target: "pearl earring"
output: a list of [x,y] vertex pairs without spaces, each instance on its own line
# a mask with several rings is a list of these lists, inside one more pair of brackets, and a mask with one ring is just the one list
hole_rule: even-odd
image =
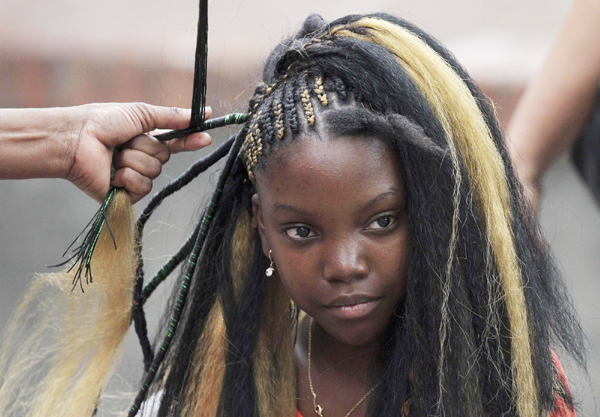
[[272,276],[275,270],[274,267],[274,263],[271,256],[272,254],[272,250],[270,250],[269,253],[270,266],[266,269],[266,276],[268,277]]

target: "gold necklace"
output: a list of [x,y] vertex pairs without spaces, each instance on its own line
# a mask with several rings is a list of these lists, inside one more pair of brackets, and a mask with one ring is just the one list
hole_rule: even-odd
[[[313,319],[311,316],[309,326],[308,354],[308,375],[309,385],[313,398],[313,404],[315,413],[320,417],[324,417],[323,414],[323,409],[317,402],[316,394],[314,390],[312,381],[311,372],[311,361],[312,339],[312,335]],[[373,386],[369,392],[359,400],[345,416],[345,417],[349,417],[374,391],[378,387],[381,382],[380,382]]]

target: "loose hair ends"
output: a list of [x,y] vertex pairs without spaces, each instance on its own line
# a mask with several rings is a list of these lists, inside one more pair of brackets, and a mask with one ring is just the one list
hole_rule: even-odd
[[91,265],[95,280],[86,287],[85,293],[79,293],[72,288],[73,273],[68,272],[37,275],[11,320],[0,356],[0,416],[37,417],[55,416],[74,417],[92,415],[97,408],[101,391],[108,381],[120,350],[121,343],[130,325],[132,288],[135,273],[133,225],[133,213],[129,195],[122,191],[117,193],[108,215],[108,220],[118,248],[116,252],[109,230],[105,228],[100,235]]

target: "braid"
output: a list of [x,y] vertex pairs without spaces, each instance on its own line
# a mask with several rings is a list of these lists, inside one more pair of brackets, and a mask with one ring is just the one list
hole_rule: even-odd
[[265,84],[261,83],[256,87],[255,92],[253,97],[249,102],[249,107],[248,105],[249,111],[250,113],[254,113],[262,100],[263,99],[266,92],[266,88],[267,88]]
[[285,110],[286,120],[289,128],[292,135],[298,132],[299,128],[298,125],[298,121],[296,103],[295,97],[296,97],[295,91],[296,87],[296,80],[292,78],[284,84],[283,98],[284,102],[283,106]]
[[324,90],[323,79],[323,75],[321,74],[315,78],[314,89],[314,91],[322,105],[327,107],[328,103],[328,98]]
[[144,303],[143,296],[143,273],[139,272],[143,270],[143,262],[141,254],[141,240],[136,240],[136,253],[138,254],[137,277],[133,291],[132,314],[132,319],[134,324],[134,328],[139,341],[143,356],[144,370],[147,373],[154,359],[154,355],[151,343],[148,336],[147,323],[145,314],[143,308]]
[[186,302],[192,278],[195,273],[197,262],[204,244],[208,230],[210,226],[213,215],[217,209],[220,201],[222,192],[243,142],[242,138],[246,129],[242,129],[232,144],[226,164],[220,176],[219,181],[210,202],[206,213],[201,220],[200,232],[197,237],[194,247],[188,260],[188,264],[181,288],[179,292],[177,302],[174,307],[168,331],[164,338],[161,348],[158,352],[147,372],[141,389],[138,393],[132,406],[129,413],[129,417],[134,417],[140,409],[142,403],[145,399],[149,388],[152,384],[157,372],[161,366],[174,338],[182,313],[186,306]]
[[183,245],[180,248],[174,256],[167,261],[144,287],[142,294],[142,301],[145,303],[147,299],[151,296],[154,291],[180,264],[190,253],[197,238],[200,228],[200,223],[199,223]]
[[252,117],[244,144],[246,159],[246,164],[249,178],[254,182],[254,175],[252,171],[254,167],[258,162],[258,156],[262,154],[262,146],[260,143],[260,131],[258,122],[261,113],[260,111]]
[[273,110],[275,117],[275,126],[277,137],[279,140],[283,139],[285,131],[284,125],[283,102],[282,104],[283,94],[283,88],[279,88],[276,92],[273,98],[274,103],[273,106]]
[[147,323],[143,307],[145,301],[153,291],[181,261],[185,256],[189,255],[192,245],[191,243],[184,245],[177,255],[162,268],[157,277],[153,278],[152,284],[149,288],[143,288],[144,272],[144,266],[142,254],[142,238],[144,226],[158,206],[168,197],[178,191],[211,166],[226,155],[233,143],[234,138],[230,138],[212,153],[196,162],[181,175],[171,182],[160,191],[155,194],[136,222],[136,244],[135,248],[137,260],[136,280],[133,292],[132,315],[134,326],[143,354],[144,368],[147,373],[154,358],[151,344],[148,336]]
[[340,77],[333,77],[331,78],[332,86],[336,94],[341,101],[344,102],[347,100],[347,90],[345,84]]
[[275,138],[275,129],[273,101],[274,101],[272,96],[268,96],[264,101],[264,107],[263,114],[261,118],[260,123],[263,133],[263,143],[271,143]]
[[303,104],[303,107],[307,121],[309,126],[313,126],[315,122],[315,118],[314,109],[311,101],[310,90],[307,83],[307,73],[304,73],[302,77],[299,78],[299,90],[300,98]]

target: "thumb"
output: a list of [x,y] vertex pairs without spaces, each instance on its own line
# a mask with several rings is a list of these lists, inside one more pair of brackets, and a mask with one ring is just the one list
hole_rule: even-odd
[[[122,104],[106,104],[96,110],[91,117],[96,119],[92,125],[96,127],[96,135],[107,147],[114,147],[122,144],[140,134],[150,132],[156,129],[183,129],[189,127],[191,116],[191,110],[174,107],[167,107],[151,105],[143,103],[126,103]],[[206,107],[206,117],[210,117],[211,109]]]
[[[137,119],[144,131],[138,133],[145,133],[150,132],[156,129],[184,129],[189,127],[191,118],[191,109],[184,109],[176,107],[166,107],[150,105],[142,103],[133,103],[130,104],[133,117]],[[206,106],[204,112],[205,118],[210,118],[212,114],[212,107]]]

